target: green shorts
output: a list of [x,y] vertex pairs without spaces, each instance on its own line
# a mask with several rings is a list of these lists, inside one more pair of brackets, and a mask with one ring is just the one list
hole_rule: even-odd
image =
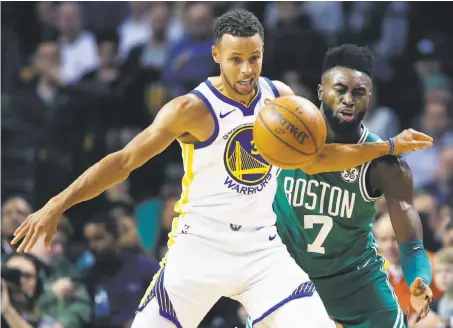
[[388,277],[383,268],[383,260],[379,257],[371,259],[364,268],[358,268],[332,276],[312,279],[320,296],[323,301],[329,315],[346,328],[407,328],[407,315],[403,312],[398,303],[397,298],[391,286],[388,281]]

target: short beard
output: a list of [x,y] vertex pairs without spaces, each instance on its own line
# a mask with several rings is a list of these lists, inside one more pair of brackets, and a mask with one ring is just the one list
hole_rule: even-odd
[[252,91],[248,93],[244,93],[240,91],[231,83],[223,72],[222,68],[221,71],[221,73],[223,77],[223,78],[232,90],[239,95],[244,96],[250,95],[255,89],[256,85],[258,82],[258,80],[256,80],[254,85]]
[[322,106],[328,127],[335,135],[337,139],[349,141],[356,139],[360,134],[360,130],[359,128],[365,115],[365,111],[357,113],[354,120],[349,122],[347,121],[341,121],[339,117],[335,115],[335,114],[332,108],[324,102],[322,102]]

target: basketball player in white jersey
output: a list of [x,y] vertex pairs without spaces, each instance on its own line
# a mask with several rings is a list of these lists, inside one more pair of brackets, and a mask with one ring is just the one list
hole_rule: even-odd
[[[162,262],[161,270],[154,278],[139,307],[132,328],[170,328],[174,327],[195,328],[215,303],[224,295],[242,303],[253,321],[254,327],[291,328],[312,328],[334,327],[310,281],[289,255],[276,232],[272,203],[276,189],[275,169],[262,158],[255,148],[252,136],[252,125],[257,115],[266,102],[280,96],[293,95],[292,89],[282,83],[260,77],[263,54],[263,27],[251,12],[236,10],[225,14],[216,21],[215,28],[216,42],[212,49],[213,58],[220,66],[222,75],[208,79],[192,92],[171,101],[162,108],[152,125],[136,137],[122,150],[109,155],[90,168],[65,190],[51,200],[40,210],[32,215],[16,231],[14,243],[25,237],[18,250],[30,251],[40,234],[46,234],[45,242],[48,247],[57,227],[59,216],[71,206],[95,197],[111,186],[126,179],[131,172],[161,152],[176,139],[181,144],[185,170],[182,196],[175,208],[181,215],[174,219],[169,242],[169,250]],[[385,142],[355,145],[325,145],[317,159],[301,168],[310,172],[340,171],[357,166],[390,152],[390,143]],[[414,131],[407,131],[395,138],[395,153],[410,151],[431,145],[431,138]]]

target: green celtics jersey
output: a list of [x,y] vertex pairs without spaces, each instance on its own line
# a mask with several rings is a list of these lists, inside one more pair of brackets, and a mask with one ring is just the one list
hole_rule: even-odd
[[[352,269],[357,270],[357,266],[364,265],[362,260],[370,258],[371,254],[376,252],[375,240],[372,234],[372,221],[376,214],[374,205],[376,198],[367,190],[366,173],[371,162],[361,166],[340,172],[323,173],[312,175],[307,174],[300,170],[281,170],[278,174],[278,187],[274,203],[274,210],[277,215],[277,225],[279,234],[291,255],[311,278],[325,277],[344,272]],[[361,138],[358,143],[380,141],[379,137],[363,126]]]

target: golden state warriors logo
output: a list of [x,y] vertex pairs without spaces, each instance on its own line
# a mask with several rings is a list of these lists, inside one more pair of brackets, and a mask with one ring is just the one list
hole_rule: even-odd
[[272,166],[261,157],[254,144],[253,135],[253,125],[247,124],[240,127],[223,136],[227,143],[224,155],[224,164],[229,176],[227,176],[224,184],[230,189],[236,190],[238,193],[247,194],[253,194],[264,189],[271,177],[270,173]]

